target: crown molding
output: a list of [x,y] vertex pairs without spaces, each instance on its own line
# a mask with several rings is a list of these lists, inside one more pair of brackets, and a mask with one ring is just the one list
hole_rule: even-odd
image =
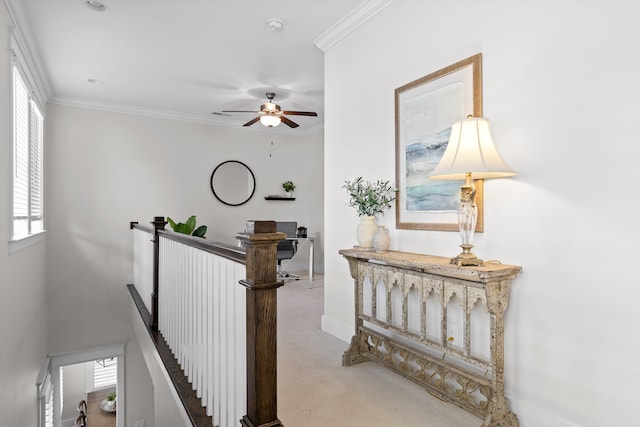
[[300,136],[311,136],[319,133],[323,131],[325,125],[321,124],[303,129],[298,128],[292,129],[285,126],[279,126],[275,128],[269,128],[261,126],[243,128],[242,126],[245,121],[240,121],[232,119],[228,120],[212,115],[211,117],[187,114],[170,111],[153,109],[128,105],[101,103],[84,99],[57,97],[49,100],[49,103],[62,106],[84,109],[139,116],[192,123],[245,130],[255,132],[264,132],[284,134],[294,134]]
[[20,50],[27,67],[33,76],[35,84],[41,98],[41,102],[45,103],[51,98],[52,94],[51,87],[39,56],[35,52],[32,47],[35,46],[28,22],[26,18],[22,3],[22,0],[4,0],[13,24],[11,31],[12,35]]
[[391,4],[395,0],[365,0],[348,14],[334,25],[314,40],[314,44],[323,52],[349,34]]

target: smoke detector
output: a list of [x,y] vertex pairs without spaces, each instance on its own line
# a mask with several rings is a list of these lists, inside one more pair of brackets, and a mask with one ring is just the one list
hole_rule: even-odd
[[276,18],[271,18],[266,21],[268,27],[273,31],[279,31],[282,29],[283,25],[282,21],[280,19]]

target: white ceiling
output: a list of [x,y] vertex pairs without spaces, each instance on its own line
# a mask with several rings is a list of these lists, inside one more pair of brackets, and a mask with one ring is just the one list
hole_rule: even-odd
[[[99,0],[107,7],[103,12],[94,11],[82,0],[8,0],[9,7],[45,79],[45,89],[50,102],[119,111],[133,112],[227,125],[239,126],[253,118],[254,114],[238,113],[228,116],[212,115],[223,110],[257,110],[266,99],[265,91],[276,92],[275,102],[285,110],[317,111],[320,117],[291,116],[300,126],[297,131],[308,132],[322,127],[324,98],[323,49],[388,4],[388,0]],[[280,19],[283,25],[280,31],[272,31],[266,22],[272,18]],[[89,83],[90,78],[103,83]]]

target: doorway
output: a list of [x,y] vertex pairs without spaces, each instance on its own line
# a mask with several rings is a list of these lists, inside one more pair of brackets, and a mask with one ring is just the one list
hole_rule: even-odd
[[111,357],[61,367],[61,391],[62,395],[61,404],[62,410],[61,415],[62,427],[116,427],[116,416],[118,408],[117,389],[117,357]]
[[101,347],[74,352],[50,356],[50,373],[52,389],[52,427],[72,427],[77,424],[76,419],[81,426],[82,420],[77,418],[83,413],[86,417],[85,427],[89,427],[93,425],[120,427],[125,427],[125,389],[124,384],[125,344]]

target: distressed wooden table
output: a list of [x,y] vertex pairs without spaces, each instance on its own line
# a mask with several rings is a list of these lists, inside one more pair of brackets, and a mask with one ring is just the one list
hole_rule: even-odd
[[355,317],[356,333],[343,357],[343,367],[369,361],[375,361],[417,383],[436,396],[451,402],[483,419],[482,427],[516,427],[519,423],[504,394],[504,316],[508,305],[511,282],[521,270],[519,266],[491,263],[481,267],[459,267],[450,263],[450,258],[395,251],[379,253],[354,249],[345,249],[338,252],[349,261],[350,272],[355,282]]

